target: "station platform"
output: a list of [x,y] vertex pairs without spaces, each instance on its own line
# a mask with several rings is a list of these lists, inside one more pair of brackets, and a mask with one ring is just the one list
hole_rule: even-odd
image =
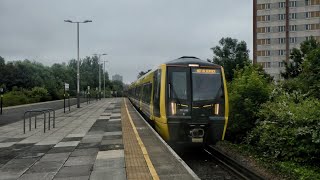
[[13,123],[0,127],[0,179],[19,179],[24,180],[49,179],[64,180],[68,179],[83,180],[91,179],[95,180],[106,179],[178,179],[199,179],[195,173],[190,169],[143,119],[136,111],[128,100],[124,98],[114,98],[110,99],[104,99],[64,114],[62,110],[58,110],[56,114],[56,119],[55,128],[43,132],[43,122],[39,115],[38,122],[38,128],[23,133],[23,121]]

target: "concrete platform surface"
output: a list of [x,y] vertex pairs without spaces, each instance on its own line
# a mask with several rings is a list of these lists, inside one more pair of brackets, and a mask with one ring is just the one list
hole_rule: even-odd
[[23,133],[23,122],[20,121],[6,125],[0,127],[0,180],[14,179],[29,180],[45,179],[70,180],[84,180],[91,179],[95,180],[108,179],[199,179],[162,141],[152,129],[141,119],[128,100],[121,98],[115,98],[111,99],[105,99],[86,105],[65,114],[62,110],[58,110],[56,116],[56,127],[43,132],[43,120],[39,115],[37,128]]

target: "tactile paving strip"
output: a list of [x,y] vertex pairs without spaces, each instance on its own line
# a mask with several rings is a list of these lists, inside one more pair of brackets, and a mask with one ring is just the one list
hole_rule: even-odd
[[135,136],[132,125],[130,123],[128,115],[126,111],[124,103],[121,106],[122,122],[123,142],[124,144],[125,159],[126,167],[127,179],[152,179],[152,177],[149,170],[142,151]]

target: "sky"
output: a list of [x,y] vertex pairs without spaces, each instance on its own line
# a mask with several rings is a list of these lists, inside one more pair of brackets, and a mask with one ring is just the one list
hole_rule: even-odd
[[0,0],[0,56],[4,57],[6,61],[11,61],[27,59],[37,61],[49,66],[55,63],[67,62],[71,59],[77,58],[77,33],[76,24],[67,23],[63,21],[67,19],[74,21],[92,20],[92,23],[80,24],[80,59],[96,53],[105,53],[109,55],[100,57],[102,61],[107,61],[106,68],[110,75],[118,74],[122,75],[125,83],[129,83],[135,80],[139,72],[151,69],[164,62],[184,56],[194,56],[204,60],[213,56],[211,48],[219,44],[219,40],[223,37],[230,37],[246,41],[252,58],[252,0],[89,0]]

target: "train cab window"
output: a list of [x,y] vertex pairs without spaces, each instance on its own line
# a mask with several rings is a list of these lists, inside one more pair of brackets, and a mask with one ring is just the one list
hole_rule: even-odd
[[160,70],[156,70],[154,74],[154,85],[153,92],[154,96],[153,105],[154,114],[156,117],[160,117],[160,96],[161,74],[161,70],[159,69]]
[[222,77],[219,69],[199,69],[193,68],[192,71],[192,82],[193,96],[193,101],[214,100],[215,100],[221,96],[222,92]]
[[178,67],[168,67],[168,77],[167,100],[168,98],[167,105],[167,112],[169,116],[190,116],[191,114],[191,91],[190,86],[191,88],[190,75],[190,68]]
[[171,88],[172,98],[177,99],[187,99],[187,73],[185,72],[172,72],[172,79],[171,83],[172,87]]

